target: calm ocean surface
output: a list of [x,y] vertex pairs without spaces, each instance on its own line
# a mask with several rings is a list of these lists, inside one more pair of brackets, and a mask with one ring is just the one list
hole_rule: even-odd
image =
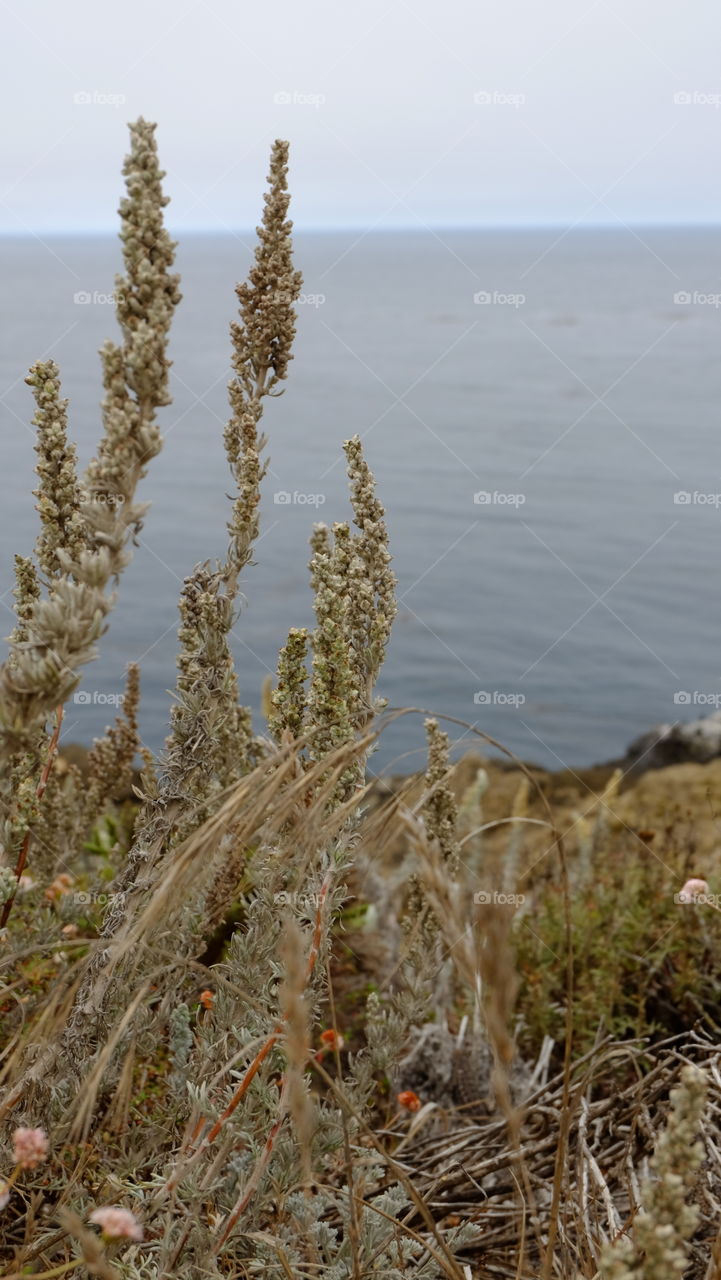
[[[298,234],[296,249],[305,280],[296,351],[284,395],[265,410],[270,458],[256,563],[243,578],[246,602],[234,633],[243,700],[257,709],[261,684],[291,626],[312,623],[307,541],[313,521],[345,519],[348,511],[341,441],[359,432],[386,508],[401,604],[380,690],[394,706],[425,707],[477,724],[523,757],[553,767],[586,765],[622,754],[630,739],[656,722],[695,718],[721,705],[721,481],[721,231],[714,229],[608,230]],[[120,691],[126,661],[141,660],[143,678],[142,734],[156,750],[165,736],[176,649],[176,603],[181,582],[195,562],[223,555],[230,483],[222,447],[235,282],[248,271],[253,237],[183,235],[177,254],[184,295],[172,337],[174,405],[163,411],[164,451],[154,463],[139,496],[153,503],[97,660],[80,685],[95,701],[69,707],[64,739],[89,742],[115,715],[106,699]],[[97,347],[116,332],[112,305],[105,301],[120,263],[116,239],[0,239],[2,289],[0,522],[4,636],[11,630],[12,554],[29,552],[35,539],[32,398],[22,379],[33,360],[52,354],[60,366],[74,435],[84,465],[98,440],[101,387]],[[375,768],[410,770],[423,762],[422,720],[412,715],[392,726],[373,762]],[[450,725],[465,749],[473,738]]]

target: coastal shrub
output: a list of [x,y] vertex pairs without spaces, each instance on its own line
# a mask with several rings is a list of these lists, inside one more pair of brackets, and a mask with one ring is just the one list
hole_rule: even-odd
[[[705,951],[664,944],[665,908],[629,907],[598,820],[595,845],[566,839],[534,774],[524,766],[504,826],[500,866],[490,860],[497,823],[483,821],[489,778],[481,769],[457,796],[448,737],[436,718],[425,718],[428,760],[424,775],[377,799],[366,767],[387,711],[374,692],[397,606],[384,512],[359,438],[344,441],[351,519],[308,531],[315,626],[280,637],[277,676],[265,696],[266,733],[242,704],[231,644],[258,537],[260,492],[267,466],[262,411],[289,375],[301,278],[293,263],[286,142],[275,141],[249,280],[238,285],[224,443],[232,484],[225,551],[217,561],[188,567],[179,602],[178,657],[169,736],[158,759],[138,739],[141,672],[130,664],[123,711],[83,759],[58,758],[64,706],[97,650],[146,510],[137,490],[162,447],[157,411],[170,405],[167,340],[179,293],[153,124],[132,124],[120,213],[124,271],[114,282],[120,339],[102,347],[102,434],[95,458],[80,476],[57,364],[39,360],[27,378],[36,406],[39,533],[33,554],[16,557],[15,625],[0,673],[0,1027],[0,1116],[5,1164],[0,1186],[1,1260],[5,1276],[196,1277],[388,1277],[551,1276],[659,1274],[665,1259],[678,1275],[694,1247],[693,1196],[721,1194],[713,1143],[706,1183],[697,1180],[705,1148],[693,1145],[680,1175],[672,1164],[721,1093],[713,1042],[697,1033],[665,1050],[647,1076],[646,1048],[622,1039],[656,1030],[635,954],[649,942],[676,964],[706,1010],[705,968],[718,972],[715,922],[702,915]],[[543,830],[554,869],[536,884],[526,823]],[[634,1085],[615,1098],[609,1086],[620,1054]],[[636,1177],[657,1134],[654,1188]],[[553,964],[525,938],[530,919]],[[523,877],[528,880],[528,910],[513,909]],[[583,998],[597,972],[604,991]],[[605,1127],[613,1104],[618,1129]]]

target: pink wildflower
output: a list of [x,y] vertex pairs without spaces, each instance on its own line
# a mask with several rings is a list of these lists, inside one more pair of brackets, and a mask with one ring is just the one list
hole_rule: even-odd
[[106,1239],[114,1239],[125,1238],[137,1241],[141,1241],[143,1237],[142,1227],[130,1211],[119,1207],[109,1206],[96,1209],[90,1216],[90,1221],[100,1227],[103,1235]]
[[48,1140],[43,1128],[36,1128],[18,1127],[13,1134],[14,1161],[23,1169],[32,1169],[47,1159]]
[[707,896],[709,893],[709,885],[705,880],[698,878],[691,878],[686,882],[678,895],[678,901],[681,903],[694,903],[699,896]]

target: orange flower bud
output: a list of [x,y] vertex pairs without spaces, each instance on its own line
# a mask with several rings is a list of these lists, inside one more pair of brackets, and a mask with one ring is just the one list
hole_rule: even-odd
[[320,1036],[321,1043],[329,1049],[342,1049],[344,1045],[344,1039],[342,1035],[334,1029],[327,1029],[322,1032]]
[[397,1096],[397,1100],[400,1106],[412,1112],[416,1112],[421,1108],[422,1104],[421,1100],[417,1094],[411,1090],[406,1090],[401,1092]]

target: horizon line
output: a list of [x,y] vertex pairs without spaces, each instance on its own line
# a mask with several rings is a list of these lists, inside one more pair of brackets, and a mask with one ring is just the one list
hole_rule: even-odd
[[[585,222],[570,226],[562,221],[537,222],[437,223],[420,226],[416,224],[402,224],[386,227],[368,227],[361,224],[325,224],[293,225],[293,231],[299,234],[362,234],[366,237],[379,234],[432,234],[444,232],[530,231],[554,231],[563,230],[568,234],[578,231],[625,231],[632,228],[661,229],[715,229],[721,227],[721,218],[716,221],[705,220],[661,221],[638,220],[621,223],[617,221]],[[111,227],[56,227],[37,230],[0,228],[0,238],[36,239],[42,236],[117,236],[118,229],[115,225]],[[256,225],[231,228],[174,226],[170,222],[165,229],[172,235],[234,236],[256,234]]]

